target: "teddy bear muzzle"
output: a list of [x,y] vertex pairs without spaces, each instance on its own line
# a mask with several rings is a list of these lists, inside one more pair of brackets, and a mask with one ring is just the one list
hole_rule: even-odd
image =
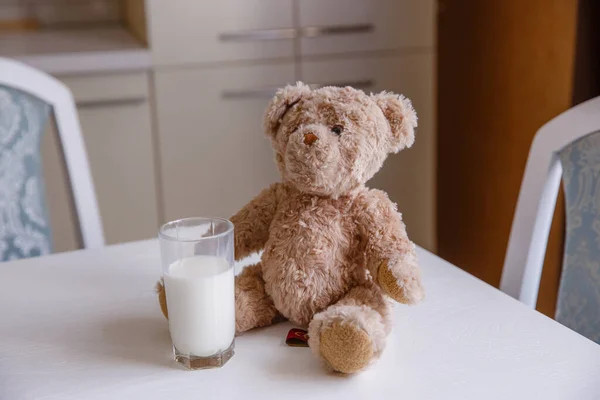
[[308,132],[304,134],[304,143],[307,145],[312,146],[318,139],[318,138],[315,134],[311,132]]

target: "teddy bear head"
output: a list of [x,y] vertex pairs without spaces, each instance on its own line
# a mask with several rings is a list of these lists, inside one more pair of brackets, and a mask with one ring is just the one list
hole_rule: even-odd
[[324,196],[338,197],[346,195],[363,185],[380,169],[388,154],[396,152],[413,144],[417,117],[410,101],[402,96],[386,92],[368,95],[361,91],[350,87],[325,87],[313,90],[308,86],[299,82],[295,85],[289,85],[279,90],[271,101],[265,114],[265,130],[273,145],[277,164],[284,182],[292,185],[303,192]]

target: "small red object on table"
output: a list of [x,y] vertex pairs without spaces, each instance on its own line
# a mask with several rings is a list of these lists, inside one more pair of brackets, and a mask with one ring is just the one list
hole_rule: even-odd
[[308,338],[309,340],[308,332],[305,330],[296,328],[292,328],[288,333],[286,340],[286,344],[293,347],[308,347]]

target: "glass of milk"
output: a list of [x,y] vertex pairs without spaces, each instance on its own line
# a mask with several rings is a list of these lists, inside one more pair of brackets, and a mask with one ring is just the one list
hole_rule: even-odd
[[169,327],[172,340],[175,360],[190,369],[222,367],[234,355],[235,316],[233,223],[225,219],[215,218],[187,218],[167,223],[162,226],[159,232],[163,272],[168,312]]

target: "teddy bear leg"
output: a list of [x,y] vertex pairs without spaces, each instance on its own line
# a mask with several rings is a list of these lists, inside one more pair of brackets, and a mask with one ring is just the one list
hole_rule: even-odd
[[260,263],[244,268],[240,274],[236,276],[235,283],[236,329],[236,333],[241,333],[254,328],[271,325],[274,321],[280,317],[280,314],[274,305],[273,301],[265,290],[265,283],[262,276],[262,268]]
[[379,287],[370,284],[353,288],[346,296],[322,312],[315,315],[309,326],[309,345],[314,353],[323,359],[333,370],[344,373],[354,373],[363,369],[379,357],[385,347],[386,339],[391,327],[390,318],[390,306]]

